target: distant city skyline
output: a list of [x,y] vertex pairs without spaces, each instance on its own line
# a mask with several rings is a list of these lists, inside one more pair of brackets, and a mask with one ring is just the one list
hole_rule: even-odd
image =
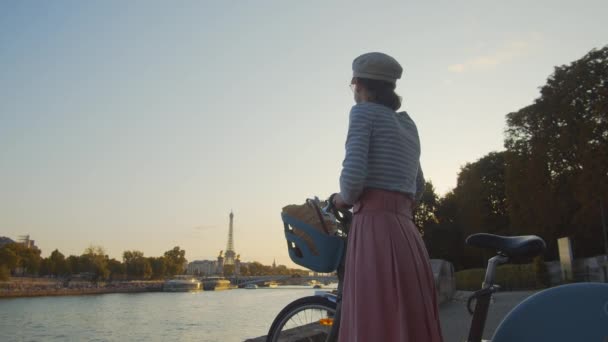
[[120,259],[124,250],[140,250],[147,256],[158,256],[177,245],[184,249],[188,260],[213,259],[226,245],[230,209],[235,209],[234,239],[243,260],[296,266],[289,261],[280,214],[282,207],[316,195],[323,198],[337,191],[352,95],[350,88],[352,59],[365,52],[382,51],[395,57],[404,67],[404,76],[396,86],[403,99],[403,107],[417,123],[422,145],[421,167],[441,196],[455,187],[459,168],[493,151],[502,150],[505,115],[533,103],[555,66],[567,64],[607,44],[606,1],[565,2],[540,1],[420,3],[394,2],[373,3],[260,1],[244,3],[186,1],[178,3],[106,1],[60,2],[7,1],[0,3],[0,90],[0,236],[15,238],[29,233],[46,257],[55,248],[67,255],[79,255],[90,245],[102,246],[111,257]]
[[[234,249],[233,230],[233,220],[235,215],[232,209],[229,214],[230,223],[228,229],[228,240],[226,249],[218,249],[218,252],[225,255],[229,250],[233,252],[232,258],[240,259],[240,254],[236,253]],[[17,242],[23,244],[29,248],[38,248],[35,244],[35,240],[31,240],[29,234],[21,235],[14,239],[10,237],[0,236],[0,248],[3,244]],[[208,261],[210,260],[216,262],[217,260],[217,256],[216,258],[189,260],[187,262],[200,261]],[[242,262],[243,265],[247,265],[248,263],[258,261],[256,260],[252,260],[248,262]],[[276,267],[276,258],[273,258],[272,266]],[[234,264],[234,259],[230,262],[225,262],[226,265],[230,265]],[[147,255],[154,257],[163,255]],[[51,254],[51,251],[47,252],[42,254]],[[121,259],[121,256],[115,259]],[[136,248],[129,250],[137,250]],[[52,249],[53,252],[56,249]],[[103,246],[98,246],[104,248]],[[69,255],[65,255],[66,257]]]

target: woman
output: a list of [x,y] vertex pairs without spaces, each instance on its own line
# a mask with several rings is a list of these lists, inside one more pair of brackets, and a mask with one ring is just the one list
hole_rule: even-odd
[[348,243],[342,306],[342,315],[339,337],[340,342],[410,341],[433,342],[442,340],[433,276],[427,251],[417,229],[412,220],[412,210],[414,202],[423,192],[424,180],[419,161],[420,145],[416,125],[406,112],[395,112],[400,108],[401,100],[395,92],[396,80],[402,76],[402,68],[395,59],[383,53],[367,53],[353,60],[353,78],[351,84],[356,105],[351,108],[346,147],[346,153],[340,178],[340,193],[334,197],[334,204],[340,208],[353,208],[354,217]]

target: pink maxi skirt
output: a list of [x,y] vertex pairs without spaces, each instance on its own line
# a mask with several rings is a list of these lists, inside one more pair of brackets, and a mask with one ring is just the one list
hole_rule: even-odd
[[348,239],[341,322],[339,337],[339,342],[442,342],[442,337],[434,281],[428,254],[419,232],[412,220],[412,200],[404,194],[381,190],[367,189],[353,208],[354,218]]

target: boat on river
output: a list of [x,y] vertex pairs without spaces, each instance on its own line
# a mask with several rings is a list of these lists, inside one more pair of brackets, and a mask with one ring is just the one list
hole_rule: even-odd
[[201,283],[200,281],[193,277],[188,275],[178,275],[171,279],[165,281],[162,288],[164,292],[183,292],[198,291],[202,290]]
[[230,281],[226,279],[223,277],[214,276],[212,277],[206,277],[201,279],[202,285],[204,291],[211,291],[226,290],[232,288],[231,285]]

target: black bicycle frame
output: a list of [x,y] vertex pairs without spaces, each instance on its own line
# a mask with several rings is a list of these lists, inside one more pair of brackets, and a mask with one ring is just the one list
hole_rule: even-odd
[[468,307],[472,299],[476,299],[476,303],[470,328],[467,342],[481,342],[491,298],[493,293],[498,290],[498,286],[494,285],[496,267],[507,262],[508,258],[502,255],[497,255],[489,260],[481,290],[475,292],[469,299]]
[[341,315],[341,308],[343,288],[344,282],[345,262],[345,258],[347,246],[346,246],[340,263],[337,269],[338,284],[336,302],[336,311],[334,315],[332,327],[330,333],[325,341],[328,342],[336,342],[338,339],[340,325]]

